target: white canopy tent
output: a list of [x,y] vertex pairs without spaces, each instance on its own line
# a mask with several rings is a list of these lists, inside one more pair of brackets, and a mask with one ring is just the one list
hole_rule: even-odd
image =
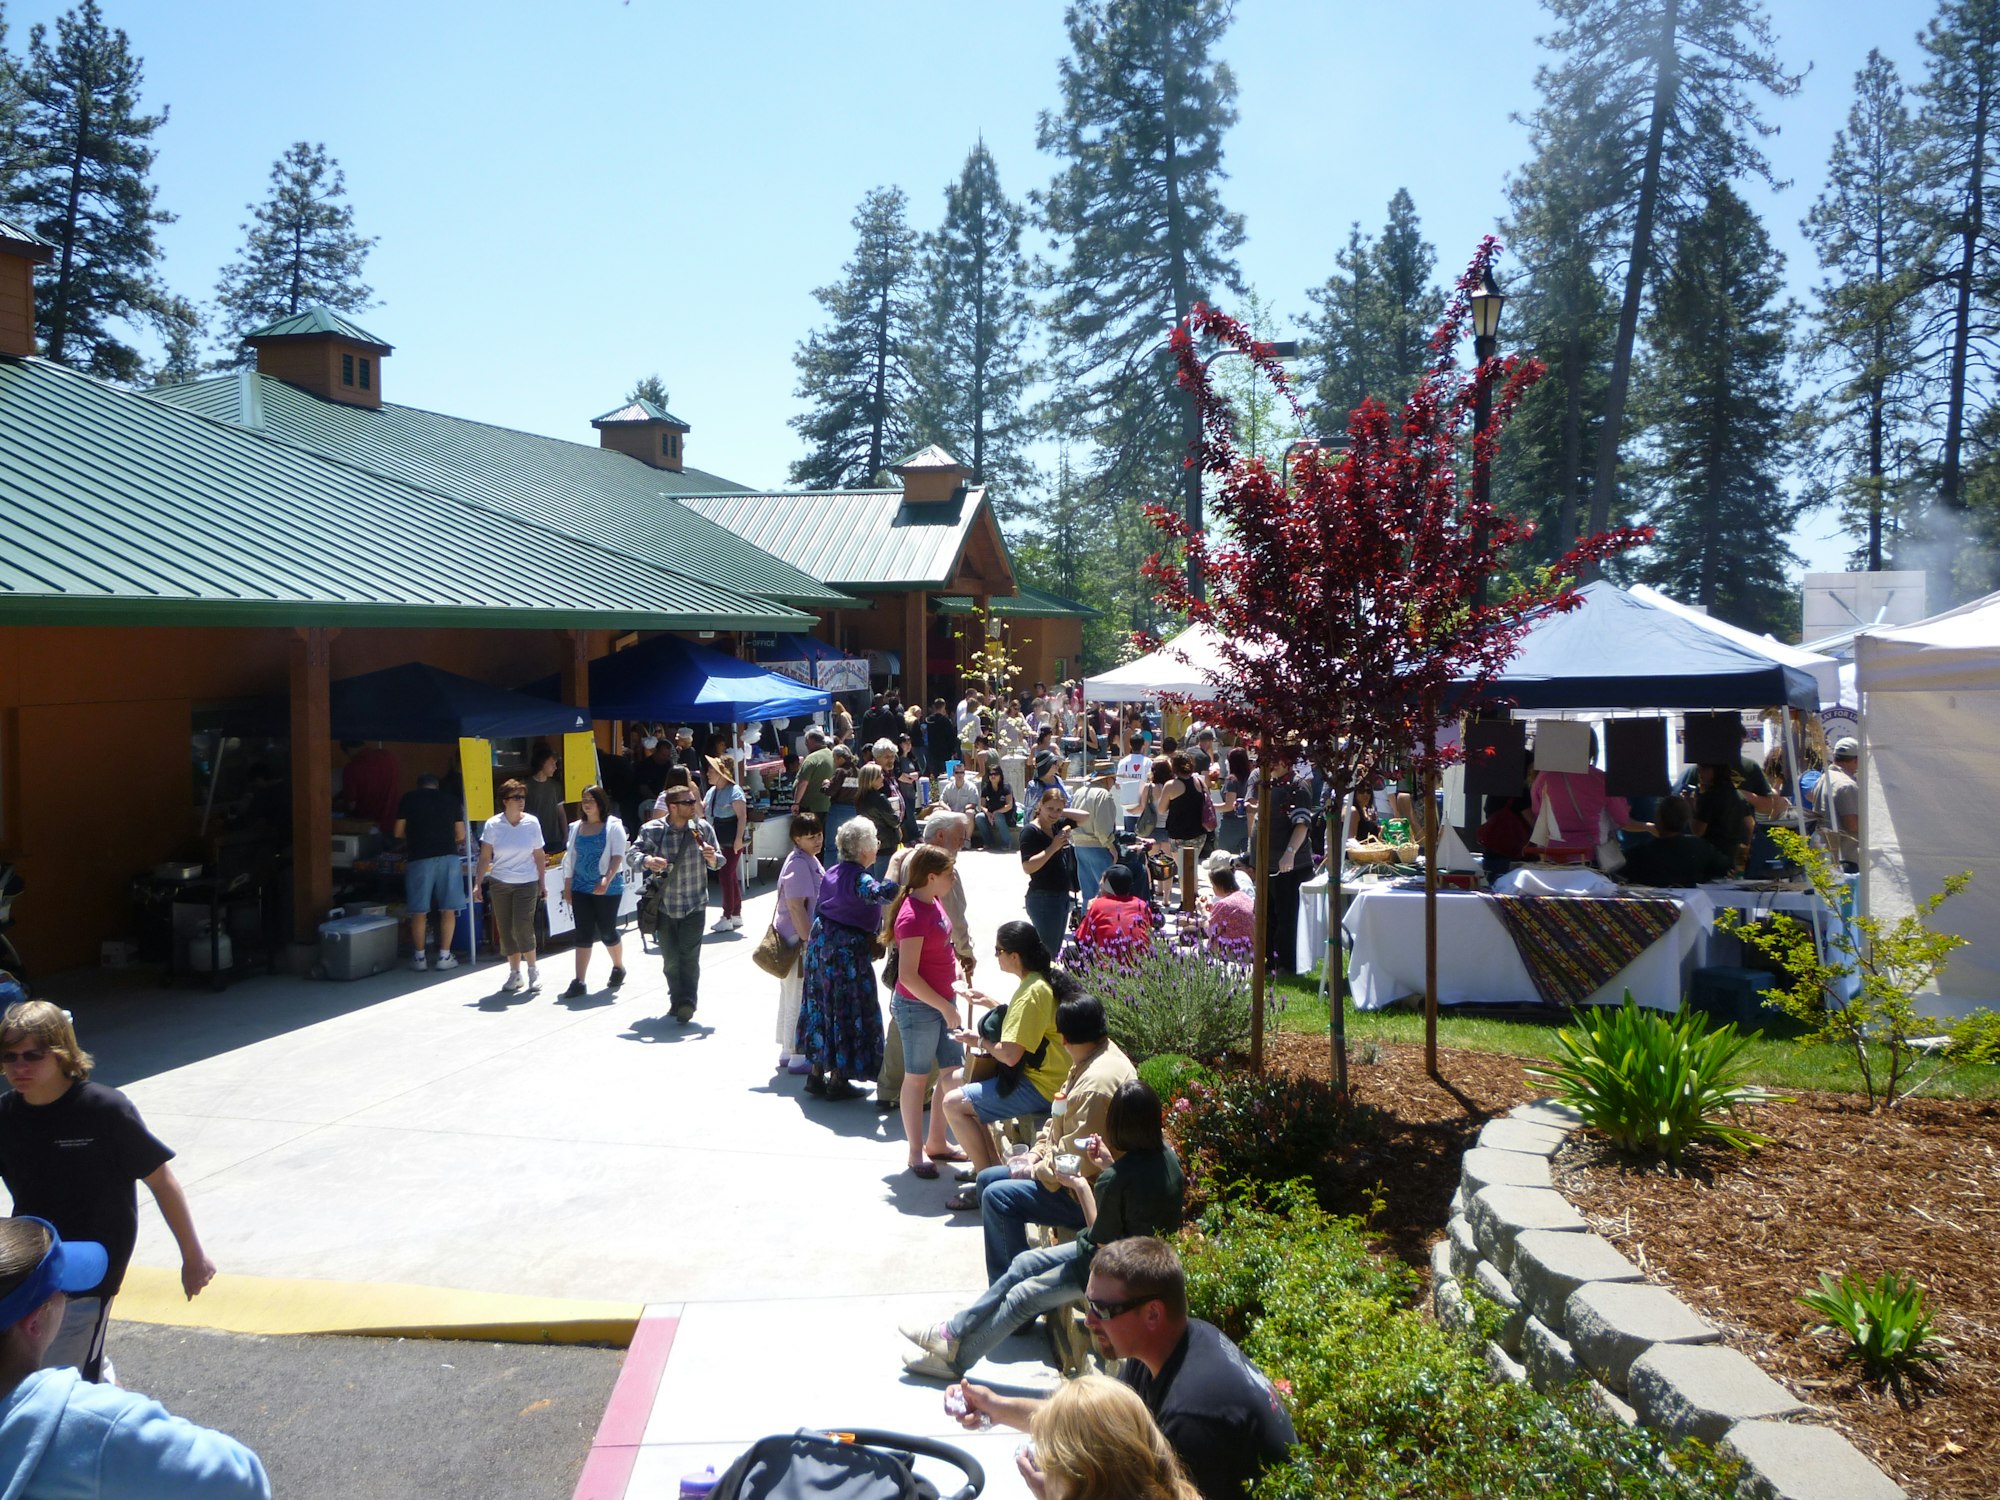
[[1086,678],[1082,684],[1086,702],[1133,702],[1168,694],[1204,701],[1214,696],[1214,677],[1224,670],[1216,633],[1208,626],[1196,624],[1167,639],[1159,649],[1098,676]]
[[1981,1006],[2000,1006],[2000,845],[1991,811],[1996,788],[1996,747],[2000,747],[2000,592],[1911,626],[1869,630],[1856,640],[1856,669],[1862,704],[1862,903],[1868,915],[1891,923],[1941,887],[1945,875],[1970,870],[1972,885],[1940,910],[1938,925],[1969,938],[1973,944],[1954,955],[1934,997],[1921,1002],[1928,1012],[1953,1019]]
[[1811,674],[1818,686],[1822,703],[1853,702],[1851,682],[1848,699],[1841,699],[1840,662],[1835,658],[1782,642],[1767,634],[1757,634],[1714,617],[1645,585],[1634,585],[1629,591],[1634,597],[1683,617],[1714,634],[1785,665],[1797,667]]

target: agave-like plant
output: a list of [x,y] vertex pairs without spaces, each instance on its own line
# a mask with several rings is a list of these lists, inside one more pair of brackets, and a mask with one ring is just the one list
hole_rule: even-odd
[[1743,1080],[1745,1040],[1730,1023],[1710,1032],[1705,1015],[1687,1010],[1673,1017],[1639,1007],[1628,990],[1620,1007],[1599,1007],[1582,1025],[1557,1032],[1558,1060],[1551,1065],[1531,1065],[1526,1071],[1550,1084],[1556,1096],[1577,1111],[1586,1125],[1607,1135],[1621,1150],[1679,1160],[1696,1141],[1715,1141],[1744,1152],[1767,1143],[1769,1139],[1730,1118],[1740,1107],[1777,1098]]
[[1904,1384],[1907,1378],[1929,1376],[1950,1346],[1950,1341],[1936,1334],[1926,1305],[1924,1288],[1908,1275],[1900,1278],[1886,1272],[1871,1284],[1847,1272],[1837,1278],[1822,1272],[1818,1289],[1799,1296],[1799,1303],[1826,1320],[1810,1330],[1814,1335],[1836,1333],[1845,1338],[1842,1357],[1861,1363],[1870,1376],[1887,1381],[1901,1402],[1908,1404]]

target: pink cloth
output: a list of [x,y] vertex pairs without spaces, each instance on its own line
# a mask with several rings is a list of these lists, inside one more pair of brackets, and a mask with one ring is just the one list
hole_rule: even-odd
[[[948,1000],[953,996],[957,977],[956,955],[951,942],[951,924],[941,902],[924,900],[914,896],[906,900],[897,915],[894,933],[897,943],[912,937],[923,939],[917,972],[939,996]],[[895,993],[911,1000],[918,999],[899,977]]]
[[398,813],[400,786],[400,767],[395,755],[380,746],[366,746],[345,764],[342,775],[342,793],[350,817],[376,822],[385,835],[391,833]]
[[1077,941],[1084,943],[1114,944],[1143,943],[1149,940],[1151,932],[1151,913],[1146,903],[1136,897],[1121,898],[1099,894],[1091,900],[1076,932]]
[[1230,950],[1247,949],[1254,943],[1255,929],[1254,893],[1238,890],[1213,902],[1206,926],[1206,934],[1211,942]]
[[1594,767],[1583,773],[1549,772],[1538,774],[1530,793],[1533,815],[1538,818],[1545,801],[1549,805],[1560,834],[1559,842],[1567,846],[1596,847],[1600,837],[1600,812],[1609,810],[1613,831],[1632,819],[1626,798],[1606,796],[1604,772]]

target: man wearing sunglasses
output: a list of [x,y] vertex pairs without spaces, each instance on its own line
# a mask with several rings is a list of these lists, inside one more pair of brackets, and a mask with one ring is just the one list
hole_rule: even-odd
[[[1188,1316],[1184,1273],[1174,1249],[1155,1237],[1131,1237],[1106,1244],[1093,1259],[1086,1290],[1085,1317],[1099,1354],[1109,1365],[1124,1361],[1116,1377],[1138,1392],[1204,1500],[1245,1500],[1264,1467],[1282,1460],[1297,1437],[1270,1381],[1214,1325]],[[966,1428],[976,1430],[988,1420],[1028,1431],[1041,1399],[1005,1395],[967,1380],[946,1390],[946,1406]]]
[[684,1024],[692,1019],[698,1004],[699,968],[708,892],[707,875],[724,862],[720,842],[711,824],[699,815],[700,799],[691,782],[682,777],[666,786],[658,816],[643,826],[633,843],[630,858],[649,874],[650,883],[641,903],[642,916],[650,912],[668,986],[672,1019]]

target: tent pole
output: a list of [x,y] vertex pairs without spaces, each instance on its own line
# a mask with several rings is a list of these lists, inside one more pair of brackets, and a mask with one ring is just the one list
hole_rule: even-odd
[[[1787,765],[1793,790],[1798,791],[1802,767],[1792,708],[1787,704],[1783,709]],[[1816,898],[1809,909],[1812,920],[1816,951],[1824,960],[1827,940],[1822,913]],[[1806,816],[1803,799],[1795,797],[1793,803],[1794,819],[1801,839],[1808,838]]]

